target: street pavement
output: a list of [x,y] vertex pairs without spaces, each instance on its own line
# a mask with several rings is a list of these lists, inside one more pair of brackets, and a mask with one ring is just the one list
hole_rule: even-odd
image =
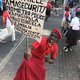
[[[80,44],[78,41],[78,45],[73,47],[72,49],[74,50],[71,52],[65,53],[63,49],[63,48],[65,45],[65,38],[63,35],[63,39],[59,41],[58,46],[59,44],[59,51],[57,59],[54,64],[50,64],[46,63],[47,73],[47,80],[80,80]],[[60,29],[60,25],[62,17],[62,13],[60,12],[59,11],[59,16],[57,16],[51,15],[49,19],[45,24],[45,27],[43,28],[47,29],[49,26],[50,28],[49,29],[52,30],[54,26],[55,27],[56,27]]]
[[[74,50],[71,52],[65,53],[62,48],[63,48],[63,47],[65,44],[64,36],[63,35],[63,39],[58,42],[59,48],[59,52],[57,58],[58,59],[56,59],[54,64],[45,63],[47,64],[45,64],[47,72],[46,79],[47,80],[80,80],[80,43],[78,43],[78,45],[73,47],[72,49]],[[9,60],[7,64],[6,64],[4,68],[0,74],[0,80],[12,80],[15,75],[15,74],[23,59],[23,55],[20,51],[18,52],[17,52],[14,54],[12,56]],[[44,31],[43,36],[47,35],[45,36],[49,35],[51,30],[55,27],[59,28],[60,30],[60,25],[62,17],[62,14],[60,10],[59,12],[59,16],[57,16],[53,14],[52,13],[50,17],[44,24]],[[30,45],[33,41],[34,40],[29,39],[29,40]]]

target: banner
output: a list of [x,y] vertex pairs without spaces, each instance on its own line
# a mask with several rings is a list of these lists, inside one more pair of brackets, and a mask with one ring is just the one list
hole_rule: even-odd
[[46,6],[45,8],[46,4],[47,6],[47,1],[45,0],[6,0],[6,4],[8,8],[11,18],[14,23],[16,27],[16,29],[17,29],[26,35],[27,37],[32,38],[40,42],[40,41],[42,37],[43,28],[45,17]]

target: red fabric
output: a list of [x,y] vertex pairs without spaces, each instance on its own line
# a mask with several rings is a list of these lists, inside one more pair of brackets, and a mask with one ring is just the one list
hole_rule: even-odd
[[32,47],[33,45],[35,49],[39,47],[40,45],[40,43],[36,41],[37,42],[33,42]]
[[[51,47],[48,42],[48,38],[42,38],[42,39],[41,43],[39,43],[36,41],[31,45],[36,49],[32,50],[32,56],[28,62],[25,58],[23,61],[17,72],[15,77],[14,80],[45,80],[46,74],[46,70],[44,64],[44,58],[46,54],[50,54],[52,51],[52,56],[55,60],[57,55],[58,49],[58,47],[56,43],[54,43]],[[35,46],[38,44],[38,45],[36,48]]]
[[49,54],[51,53],[51,57],[54,59],[58,58],[57,57],[58,51],[58,47],[55,42],[51,47],[49,47],[46,53]]
[[47,4],[47,8],[49,9],[53,9],[52,8],[51,2],[48,2]]
[[61,40],[62,38],[62,36],[60,31],[56,28],[55,28],[51,31],[54,32],[58,35]]
[[68,18],[69,16],[69,12],[67,10],[65,13],[65,17]]
[[8,11],[4,11],[3,14],[4,24],[6,27],[7,17],[10,19],[10,17]]
[[14,79],[15,80],[45,80],[46,72],[46,68],[45,70],[44,64],[41,60],[37,59],[34,57],[33,57],[29,60],[31,61],[26,61],[28,60],[24,59],[19,69],[18,70],[18,71]]
[[[40,58],[40,59],[44,59],[45,56],[46,54],[50,54],[52,52],[52,58],[56,59],[57,56],[57,53],[58,53],[58,47],[56,43],[54,43],[51,47],[48,42],[47,42],[48,38],[42,38],[42,40],[41,43],[39,43],[36,41],[32,44],[33,47],[35,47],[36,45],[38,45],[38,48],[35,49],[32,52],[33,55],[36,55],[38,58]],[[35,45],[34,44],[35,44]],[[34,46],[33,45],[34,45]]]

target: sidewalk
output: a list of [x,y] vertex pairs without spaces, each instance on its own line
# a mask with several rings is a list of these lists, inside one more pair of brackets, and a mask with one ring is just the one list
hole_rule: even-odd
[[[59,51],[57,59],[54,64],[50,64],[46,63],[47,73],[47,79],[45,80],[80,80],[80,43],[78,43],[78,45],[73,47],[73,51],[71,52],[65,53],[62,48],[63,48],[64,44],[65,46],[64,36],[63,39],[60,41],[59,41],[58,45],[59,43]],[[56,16],[55,18],[54,14],[52,14],[46,23],[45,26],[46,29],[49,27],[51,31],[53,27],[57,27],[60,28],[61,18],[63,16],[60,10],[59,14],[60,12],[59,16]]]
[[54,64],[47,64],[49,63],[46,64],[47,70],[47,80],[80,80],[80,44],[74,47],[73,46],[73,51],[71,52],[65,53],[62,48],[64,47],[62,46],[66,45],[62,42],[65,40],[63,40],[59,42],[59,52],[58,57]]

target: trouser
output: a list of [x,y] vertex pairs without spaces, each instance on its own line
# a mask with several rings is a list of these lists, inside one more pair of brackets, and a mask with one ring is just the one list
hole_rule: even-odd
[[15,41],[16,37],[15,39],[15,28],[13,24],[9,29],[10,32],[11,30],[12,41]]
[[71,43],[70,45],[69,43],[66,47],[69,49],[72,47]]

